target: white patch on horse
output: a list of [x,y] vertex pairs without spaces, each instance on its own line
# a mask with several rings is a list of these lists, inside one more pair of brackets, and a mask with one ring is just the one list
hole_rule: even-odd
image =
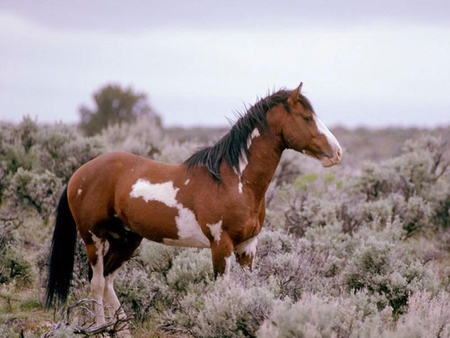
[[164,183],[157,183],[153,184],[146,180],[142,179],[138,179],[136,183],[132,187],[132,189],[130,193],[130,197],[135,198],[142,197],[146,202],[153,201],[157,201],[161,202],[170,207],[176,207],[178,203],[175,198],[179,188],[174,188],[173,182],[169,181]]
[[215,241],[218,242],[219,242],[221,237],[222,231],[222,224],[223,220],[220,220],[220,221],[214,224],[206,224],[209,228],[212,236],[213,236]]
[[178,209],[178,214],[175,218],[176,225],[178,230],[178,239],[164,238],[163,243],[168,245],[206,248],[210,247],[210,243],[208,239],[201,229],[194,213],[190,209],[186,208],[176,200],[176,196],[180,188],[175,188],[172,181],[154,184],[144,179],[139,179],[132,187],[130,194],[130,197],[135,198],[143,198],[146,202],[153,201],[158,201],[163,203],[169,207]]
[[105,283],[105,279],[103,275],[104,268],[103,265],[103,256],[105,253],[105,249],[104,242],[92,232],[90,232],[92,240],[96,248],[97,259],[95,264],[91,265],[93,275],[91,281],[91,291],[93,299],[97,302],[94,306],[96,314],[96,321],[97,325],[101,325],[105,323],[105,316],[103,306],[103,298]]
[[243,192],[243,184],[241,180],[241,177],[239,180],[238,186],[238,190],[241,195]]
[[244,254],[247,256],[253,256],[253,258],[256,254],[258,241],[257,237],[253,237],[241,243],[237,246],[236,245],[235,252],[238,254]]
[[88,232],[91,234],[92,241],[93,241],[96,248],[96,252],[97,256],[99,256],[103,257],[104,253],[104,244],[102,240],[98,237],[91,231]]
[[255,128],[250,135],[247,140],[247,148],[249,149],[254,138],[258,137],[259,135],[260,137],[260,133],[258,129],[256,128]]
[[232,255],[225,257],[225,265],[224,278],[227,280],[229,280],[230,273],[232,261]]
[[333,150],[339,149],[340,147],[340,145],[336,138],[330,131],[322,121],[317,117],[316,118],[316,123],[318,128],[321,134],[322,133],[326,137],[328,142],[331,146]]
[[[241,153],[239,157],[239,168],[234,168],[235,173],[236,173],[239,178],[238,189],[239,193],[241,194],[243,193],[243,189],[242,176],[244,171],[248,165],[249,164],[249,160],[247,155],[245,149],[241,148]],[[253,139],[260,136],[260,132],[256,127],[248,137],[247,140],[247,150],[249,150],[253,141]]]
[[[179,202],[177,206],[178,211],[178,215],[175,219],[178,230],[178,237],[182,242],[182,246],[206,248],[210,247],[210,242],[203,232],[194,214],[190,209],[186,208]],[[171,245],[176,245],[176,240]]]
[[240,174],[236,168],[233,169],[235,173],[238,177],[239,182],[238,183],[238,190],[241,195],[243,192],[243,188],[242,177],[241,172]]
[[190,180],[191,179],[186,179],[186,181],[184,183],[185,187],[186,186],[189,184]]
[[115,293],[114,288],[114,280],[116,276],[119,269],[117,269],[111,273],[107,276],[105,277],[104,304],[105,308],[107,308],[109,313],[109,320],[112,320],[116,312],[120,307],[120,303]]
[[245,149],[241,149],[241,153],[239,157],[239,173],[242,175],[245,169],[249,162],[248,163],[248,158],[244,150]]
[[77,194],[79,197],[81,195],[82,191],[82,189],[78,189]]

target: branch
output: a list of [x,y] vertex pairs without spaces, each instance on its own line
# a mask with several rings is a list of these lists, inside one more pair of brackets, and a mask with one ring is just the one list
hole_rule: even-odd
[[[100,325],[94,324],[95,312],[89,309],[88,306],[82,305],[85,303],[93,303],[98,304],[98,302],[93,299],[81,299],[69,306],[66,311],[65,318],[60,321],[48,332],[42,335],[41,338],[48,338],[53,337],[56,332],[63,327],[71,327],[72,333],[88,337],[93,335],[106,334],[109,336],[116,336],[117,333],[122,332],[129,332],[129,327],[132,317],[127,318],[123,316],[123,309],[119,308],[114,315],[114,317],[107,323]],[[71,312],[77,309],[85,311],[92,319],[92,324],[88,325],[74,325],[69,322]]]

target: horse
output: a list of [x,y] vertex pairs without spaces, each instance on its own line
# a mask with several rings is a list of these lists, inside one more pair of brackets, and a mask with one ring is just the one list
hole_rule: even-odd
[[110,317],[118,313],[120,318],[127,318],[115,293],[113,284],[120,267],[129,260],[144,238],[168,245],[211,249],[214,276],[228,275],[232,256],[241,265],[251,268],[257,251],[257,237],[261,230],[265,217],[265,195],[281,157],[283,150],[292,149],[318,159],[325,168],[340,163],[343,150],[335,137],[317,116],[310,102],[301,92],[302,83],[295,90],[281,89],[260,100],[240,115],[228,133],[213,145],[199,150],[181,164],[167,164],[124,152],[112,152],[101,155],[87,162],[74,172],[62,194],[56,210],[55,226],[51,247],[45,305],[47,309],[67,301],[73,271],[75,246],[78,232],[86,248],[88,262],[92,271],[90,283],[97,325],[106,324],[105,309],[109,311]]

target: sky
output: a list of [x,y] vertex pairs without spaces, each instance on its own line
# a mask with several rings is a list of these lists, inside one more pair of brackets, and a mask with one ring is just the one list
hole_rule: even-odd
[[303,93],[309,98],[322,121],[330,127],[433,127],[450,125],[450,2],[446,0],[374,0],[370,1],[350,0],[279,1],[235,0],[220,1],[192,0],[159,1],[115,0],[68,1],[60,0],[0,0],[0,121],[20,122],[27,115],[42,123],[79,123],[79,107],[83,105],[93,108],[92,94],[107,84],[117,84],[147,94],[150,104],[161,117],[165,126],[222,126],[260,98],[281,88],[293,89],[303,81]]

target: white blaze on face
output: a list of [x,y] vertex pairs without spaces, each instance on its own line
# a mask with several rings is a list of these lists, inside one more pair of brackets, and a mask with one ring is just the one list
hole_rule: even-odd
[[330,131],[322,121],[317,117],[316,118],[316,123],[320,133],[321,133],[325,136],[333,151],[333,156],[337,153],[338,149],[341,153],[341,148],[339,143],[336,138]]
[[166,238],[162,241],[168,245],[180,246],[197,247],[201,248],[210,247],[210,243],[208,239],[203,233],[199,224],[196,219],[195,215],[190,209],[186,208],[175,199],[179,188],[175,188],[172,181],[161,183],[152,183],[143,179],[138,179],[136,183],[131,188],[130,197],[135,198],[143,198],[145,202],[156,201],[163,203],[169,207],[178,209],[178,214],[175,218],[176,225],[178,230],[178,239],[173,239]]

